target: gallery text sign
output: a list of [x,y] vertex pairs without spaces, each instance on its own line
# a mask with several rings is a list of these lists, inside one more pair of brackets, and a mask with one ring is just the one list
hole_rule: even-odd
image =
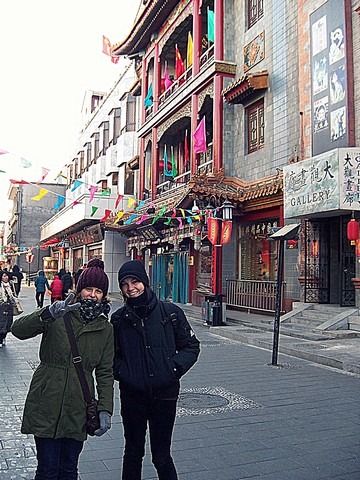
[[285,218],[303,217],[321,213],[360,209],[360,149],[356,147],[335,149],[311,158],[311,159],[293,164],[284,167],[284,214]]

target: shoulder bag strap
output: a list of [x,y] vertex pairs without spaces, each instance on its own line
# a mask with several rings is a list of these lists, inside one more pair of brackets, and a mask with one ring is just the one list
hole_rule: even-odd
[[82,364],[82,359],[79,353],[76,340],[73,329],[70,316],[68,313],[64,315],[64,322],[69,340],[70,345],[72,354],[72,360],[75,366],[79,379],[82,389],[85,402],[88,404],[92,401],[92,399],[87,381],[85,375]]

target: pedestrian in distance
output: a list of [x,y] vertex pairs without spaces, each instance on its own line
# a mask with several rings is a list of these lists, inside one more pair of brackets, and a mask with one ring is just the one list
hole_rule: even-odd
[[114,350],[113,329],[108,318],[110,306],[107,296],[109,283],[102,260],[96,259],[80,277],[76,293],[70,293],[65,300],[57,301],[49,306],[17,319],[12,326],[12,334],[22,340],[42,335],[39,354],[41,361],[32,378],[25,404],[22,421],[21,433],[34,435],[37,455],[37,465],[35,480],[76,480],[78,476],[78,461],[86,438],[86,404],[72,354],[63,316],[69,314],[84,371],[91,394],[95,397],[95,375],[100,423],[100,428],[95,431],[95,436],[102,436],[111,426],[111,418],[113,410],[113,362]]
[[15,292],[13,287],[9,279],[8,272],[0,271],[0,348],[6,345],[6,335],[10,332],[13,321],[13,306],[16,302],[15,297]]
[[34,283],[35,285],[35,291],[36,289],[35,297],[37,305],[37,308],[43,308],[44,300],[46,289],[50,289],[49,283],[45,275],[43,270],[40,270],[36,278]]
[[63,283],[60,279],[58,275],[55,275],[53,280],[50,284],[50,288],[51,294],[50,293],[51,299],[51,303],[54,303],[54,301],[61,300],[63,299]]
[[161,302],[150,287],[149,279],[142,261],[134,260],[123,263],[118,274],[118,281],[125,305],[111,315],[111,322],[114,327],[114,343],[115,347],[114,368],[114,377],[119,382],[122,417],[125,441],[122,471],[122,480],[141,480],[142,464],[145,451],[145,440],[147,427],[149,430],[152,460],[160,480],[177,480],[178,476],[171,454],[171,442],[180,387],[180,379],[197,361],[200,350],[200,344],[180,307],[169,302]]
[[15,293],[17,297],[19,296],[21,289],[21,281],[22,281],[24,277],[18,266],[19,265],[14,265],[12,269],[11,276],[12,274],[12,281],[14,285]]
[[60,278],[63,283],[63,299],[65,299],[68,294],[72,291],[73,287],[73,279],[69,269],[65,269],[65,271],[63,275]]

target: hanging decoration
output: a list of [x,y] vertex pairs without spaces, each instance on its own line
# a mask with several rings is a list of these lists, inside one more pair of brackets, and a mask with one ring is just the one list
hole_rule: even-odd
[[46,190],[48,189],[40,188],[40,190],[39,194],[33,197],[31,197],[31,200],[39,201],[50,191]]
[[90,193],[89,202],[90,204],[93,200],[96,192],[97,192],[98,188],[99,187],[91,185],[89,188]]
[[109,217],[111,213],[111,210],[107,209],[105,209],[105,214],[100,220],[100,222],[105,222]]
[[95,214],[99,207],[92,206],[91,211],[91,215],[90,215],[91,217]]

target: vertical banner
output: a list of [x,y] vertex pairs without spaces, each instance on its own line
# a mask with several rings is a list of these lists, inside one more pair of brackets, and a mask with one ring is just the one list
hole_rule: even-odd
[[232,229],[232,221],[226,220],[228,221],[224,221],[224,219],[221,223],[221,228],[220,245],[224,245],[230,242]]
[[211,217],[208,217],[207,220],[208,238],[210,242],[214,245],[217,244],[218,240],[219,228],[219,220],[215,218]]

